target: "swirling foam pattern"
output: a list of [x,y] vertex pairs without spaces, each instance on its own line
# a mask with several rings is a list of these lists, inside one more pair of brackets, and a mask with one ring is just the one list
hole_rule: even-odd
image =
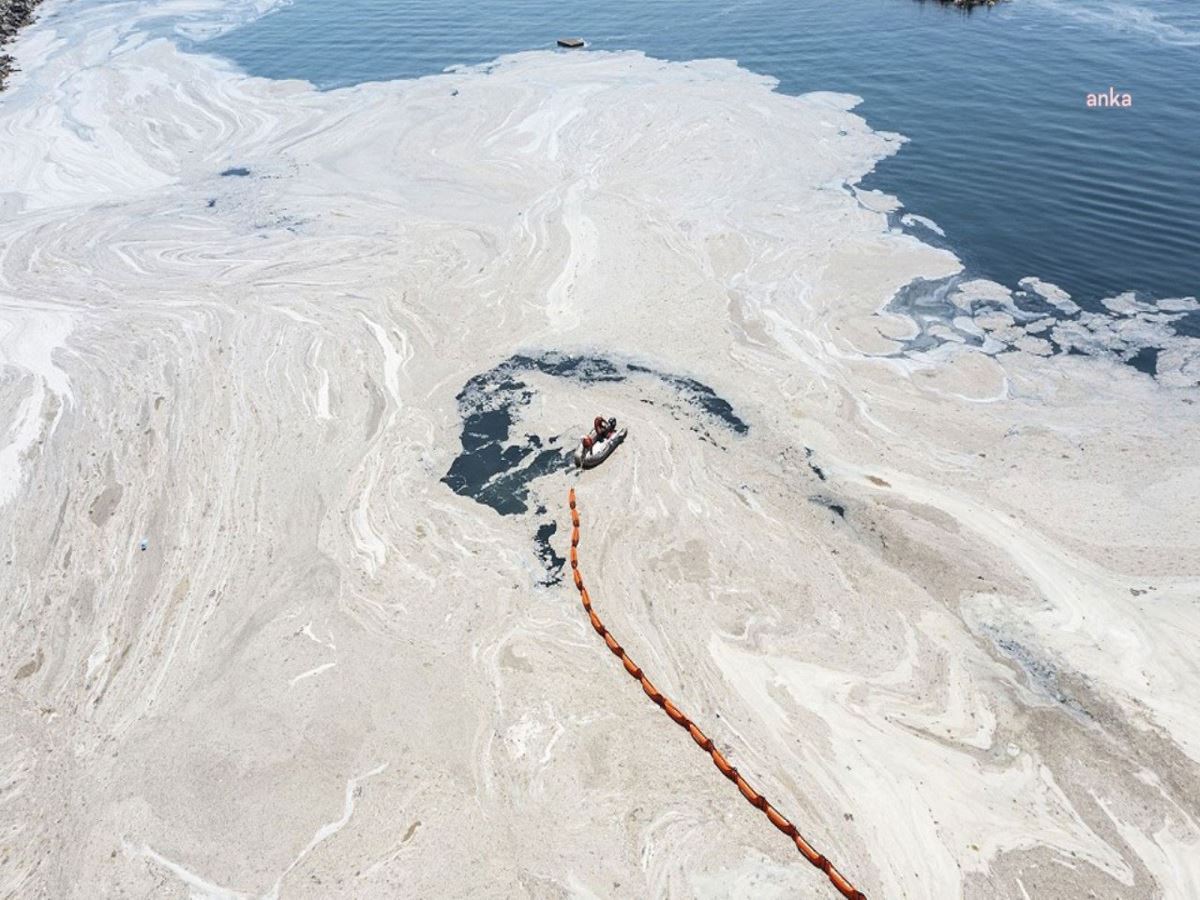
[[[609,463],[587,475],[590,573],[610,624],[664,692],[706,724],[717,746],[871,897],[1196,896],[1200,891],[1200,543],[1197,391],[1185,376],[1158,382],[1109,357],[986,352],[947,340],[922,353],[905,349],[917,326],[887,303],[908,282],[953,276],[959,261],[887,226],[888,199],[848,189],[900,140],[869,129],[844,95],[786,96],[730,62],[665,63],[636,54],[523,54],[441,76],[320,93],[301,83],[258,80],[152,35],[160,16],[187,16],[197,29],[226,11],[200,3],[54,5],[17,47],[23,71],[0,107],[0,774],[0,894],[19,896],[827,896],[833,889],[711,771],[596,645],[567,587],[541,587],[529,516],[501,516],[441,482],[461,448],[461,386],[517,353],[601,355],[696,379],[730,402],[749,428],[730,440],[700,440],[673,404],[643,402],[632,381],[585,383],[535,374],[514,431],[573,436],[602,411],[631,424],[630,438]],[[556,510],[573,473],[557,469],[527,485],[533,500]]]

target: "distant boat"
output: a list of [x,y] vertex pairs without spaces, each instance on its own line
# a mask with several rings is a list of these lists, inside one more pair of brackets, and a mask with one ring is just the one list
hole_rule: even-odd
[[585,47],[585,42],[582,38],[574,37],[565,37],[557,39],[557,44],[561,47],[575,49]]

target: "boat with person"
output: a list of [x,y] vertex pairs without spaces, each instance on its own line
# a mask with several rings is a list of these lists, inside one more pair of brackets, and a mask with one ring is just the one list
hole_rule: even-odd
[[598,415],[594,421],[592,430],[582,438],[573,458],[578,468],[590,469],[605,461],[624,440],[628,432],[627,428],[617,428],[617,421],[615,417],[605,418]]

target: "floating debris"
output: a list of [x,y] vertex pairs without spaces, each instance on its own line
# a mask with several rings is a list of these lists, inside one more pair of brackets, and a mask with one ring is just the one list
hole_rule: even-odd
[[585,42],[582,38],[574,37],[565,37],[557,39],[558,46],[571,49],[576,49],[585,47]]

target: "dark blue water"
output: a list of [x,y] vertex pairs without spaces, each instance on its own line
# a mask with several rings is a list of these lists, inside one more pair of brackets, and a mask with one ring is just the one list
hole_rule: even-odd
[[[748,433],[749,425],[736,414],[732,405],[704,384],[686,376],[660,371],[630,362],[599,357],[548,353],[538,356],[515,355],[470,378],[456,397],[462,422],[461,449],[441,481],[454,492],[489,507],[501,515],[515,516],[528,514],[533,482],[551,473],[573,468],[574,439],[560,443],[564,435],[544,436],[519,432],[520,409],[533,402],[538,393],[530,375],[568,380],[581,387],[601,383],[629,382],[641,403],[665,407],[678,419],[691,420],[690,429],[697,438],[715,446],[724,446],[714,435],[739,437]],[[534,535],[535,551],[544,570],[540,583],[547,586],[561,582],[565,559],[556,554],[550,542],[558,527],[544,505],[536,506],[539,524]]]
[[[451,65],[487,61],[510,51],[550,47],[559,35],[582,35],[597,49],[640,49],[653,56],[675,60],[720,56],[778,78],[785,93],[835,89],[863,96],[861,111],[873,127],[905,133],[912,141],[866,183],[900,196],[909,211],[935,219],[971,271],[1010,285],[1028,274],[1058,283],[1086,304],[1128,289],[1156,298],[1200,294],[1200,6],[1199,0],[1019,0],[969,14],[917,0],[697,0],[687,3],[646,0],[586,4],[573,0],[502,0],[422,2],[411,0],[297,0],[291,5],[201,45],[262,76],[308,79],[321,88],[426,75]],[[1086,109],[1085,93],[1104,91],[1111,85],[1134,95],[1132,109]]]

